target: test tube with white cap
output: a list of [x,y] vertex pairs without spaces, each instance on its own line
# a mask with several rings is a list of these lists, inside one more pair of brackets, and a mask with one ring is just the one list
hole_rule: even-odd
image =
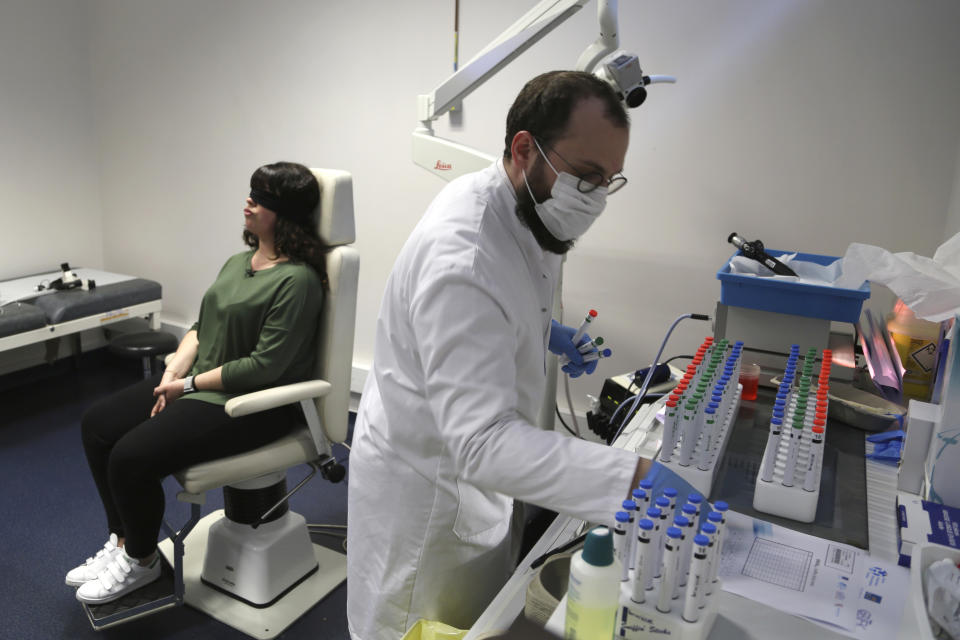
[[765,482],[772,482],[776,460],[779,448],[782,426],[782,420],[777,417],[771,418],[766,452],[760,476],[761,480]]
[[680,455],[678,464],[681,466],[688,466],[691,464],[692,456],[698,435],[695,428],[696,416],[696,401],[690,400],[685,404],[681,422],[681,430]]
[[[725,501],[717,501],[714,505],[714,510],[712,513],[720,513],[720,520],[719,525],[714,519],[714,523],[718,528],[715,556],[711,566],[711,570],[710,577],[711,583],[716,583],[718,579],[719,567],[721,561],[724,542],[725,538],[726,516],[729,506]],[[712,587],[709,587],[708,593],[712,593]]]
[[709,539],[705,534],[697,534],[694,538],[694,543],[690,568],[690,577],[687,583],[682,618],[687,622],[697,622],[699,618],[699,608],[698,603],[706,586],[706,582],[709,578],[706,570],[707,564]]
[[803,423],[801,418],[794,417],[793,425],[789,432],[789,440],[786,460],[782,482],[783,486],[788,487],[793,486],[793,481],[796,468],[796,464],[799,448],[799,442],[802,432]]
[[663,556],[663,578],[661,582],[656,609],[662,613],[669,613],[671,609],[671,602],[677,581],[678,565],[678,558],[682,536],[682,530],[675,526],[671,526],[666,530]]

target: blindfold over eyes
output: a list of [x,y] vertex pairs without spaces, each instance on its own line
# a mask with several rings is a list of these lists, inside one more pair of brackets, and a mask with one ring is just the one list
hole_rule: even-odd
[[273,211],[279,216],[301,223],[304,223],[309,220],[310,212],[296,209],[287,205],[277,196],[266,191],[255,189],[251,189],[249,197],[257,204]]

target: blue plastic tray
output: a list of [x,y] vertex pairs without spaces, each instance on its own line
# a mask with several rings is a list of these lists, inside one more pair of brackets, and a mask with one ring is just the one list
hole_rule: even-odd
[[[773,277],[760,277],[730,273],[730,260],[716,274],[721,283],[721,303],[728,305],[807,317],[854,323],[858,321],[864,300],[870,297],[870,289],[868,281],[858,289],[846,289],[795,282]],[[838,257],[799,253],[795,259],[826,266],[839,259]],[[776,258],[793,252],[766,249],[768,253]],[[739,251],[730,258],[740,255]]]

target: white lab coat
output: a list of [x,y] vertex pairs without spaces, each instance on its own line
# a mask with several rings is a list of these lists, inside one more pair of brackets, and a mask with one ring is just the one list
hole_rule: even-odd
[[487,169],[452,181],[435,199],[401,251],[386,286],[376,332],[374,361],[361,398],[350,457],[348,521],[348,620],[353,640],[396,640],[420,618],[439,620],[463,629],[470,626],[509,577],[517,560],[509,532],[514,498],[596,522],[608,522],[628,493],[637,455],[533,427],[543,394],[553,289],[560,270],[560,256],[543,251],[515,214],[516,196],[499,160]]

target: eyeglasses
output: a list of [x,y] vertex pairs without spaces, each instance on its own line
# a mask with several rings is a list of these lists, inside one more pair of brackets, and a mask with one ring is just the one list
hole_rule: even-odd
[[[581,175],[576,173],[572,174],[578,178],[577,190],[583,193],[588,193],[594,191],[597,187],[606,186],[608,195],[613,194],[627,184],[628,180],[622,173],[618,173],[608,179],[602,174],[598,172],[593,172]],[[557,156],[573,170],[574,166],[555,150],[555,148],[550,148]],[[546,157],[540,142],[535,136],[534,139],[541,153]]]

